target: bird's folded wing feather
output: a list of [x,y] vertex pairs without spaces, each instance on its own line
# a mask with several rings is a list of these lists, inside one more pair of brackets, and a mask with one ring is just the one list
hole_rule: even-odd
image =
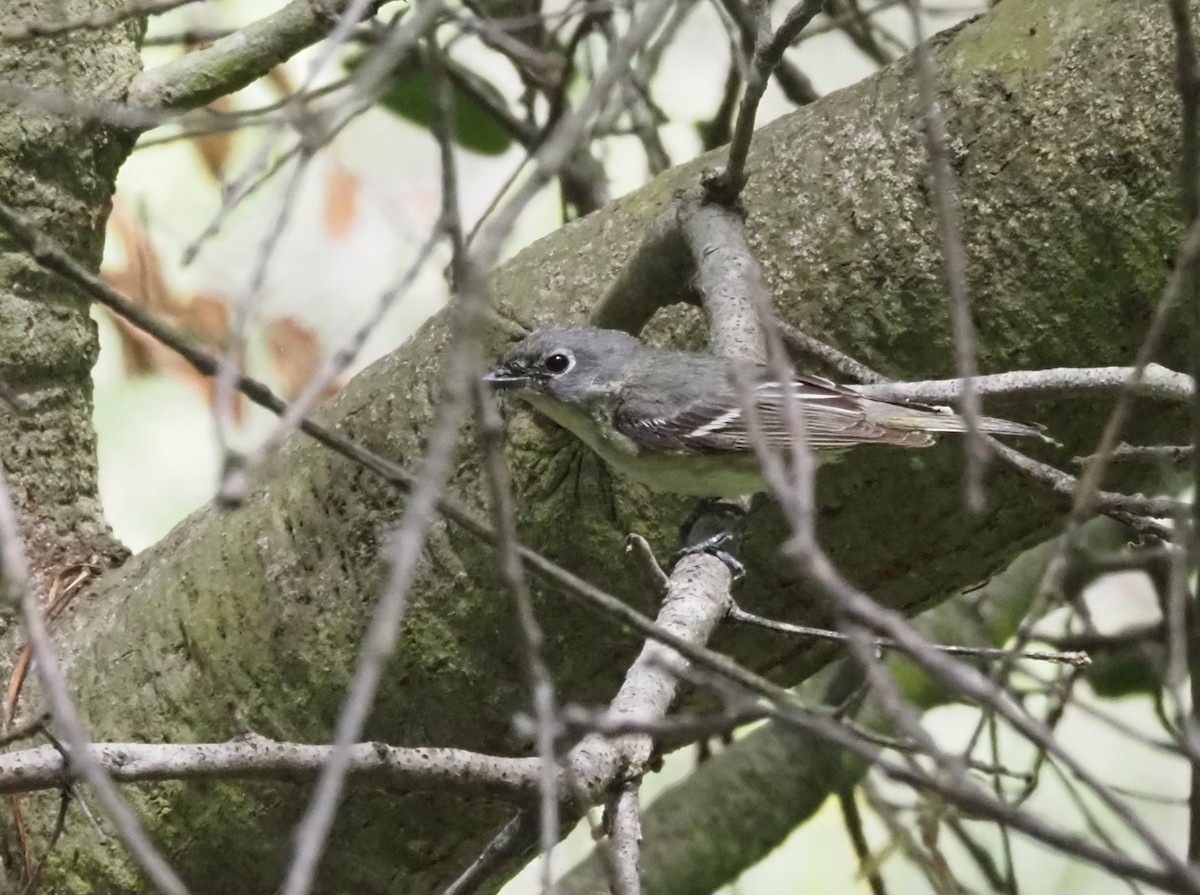
[[[908,428],[892,428],[868,417],[867,407],[874,403],[832,383],[812,377],[798,377],[790,382],[764,381],[753,387],[753,400],[759,428],[768,447],[781,450],[792,443],[787,422],[787,400],[794,401],[803,413],[803,431],[812,449],[836,449],[866,443],[890,444],[917,447],[933,443],[930,434]],[[642,398],[626,399],[614,412],[613,422],[617,429],[640,447],[650,450],[684,454],[693,453],[738,452],[753,450],[750,429],[737,394],[732,388],[695,398],[682,405]]]

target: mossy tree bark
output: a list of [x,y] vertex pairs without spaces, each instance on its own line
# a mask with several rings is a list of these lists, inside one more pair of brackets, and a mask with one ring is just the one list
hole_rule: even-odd
[[[71,563],[88,562],[106,566],[124,554],[102,517],[98,499],[95,435],[91,423],[91,371],[98,347],[87,298],[43,269],[0,234],[0,378],[20,400],[23,414],[0,408],[0,458],[10,482],[36,586],[43,591],[56,571]],[[102,123],[77,120],[40,109],[37,95],[50,100],[68,97],[82,107],[118,102],[141,64],[136,45],[140,25],[131,22],[116,28],[27,43],[0,44],[0,80],[14,97],[28,91],[31,101],[6,99],[0,117],[0,193],[83,260],[98,266],[116,173],[132,146],[134,135]],[[53,21],[65,15],[75,17],[98,6],[119,7],[117,0],[104,3],[4,0],[0,5],[0,22]]]
[[[1159,295],[1179,230],[1175,179],[1178,124],[1169,22],[1158,1],[1006,0],[986,16],[936,41],[935,59],[955,150],[983,370],[1129,363]],[[315,742],[328,740],[381,575],[379,547],[404,507],[401,495],[312,443],[297,440],[282,454],[271,475],[237,513],[205,508],[99,584],[55,629],[76,695],[97,739],[193,742],[232,738],[243,721],[268,737]],[[951,339],[913,69],[906,61],[762,129],[753,151],[745,203],[751,236],[782,317],[895,376],[951,374]],[[886,604],[916,613],[980,581],[1060,524],[1062,505],[1039,487],[1001,468],[988,473],[989,512],[973,519],[961,510],[961,449],[950,443],[923,453],[862,449],[820,476],[820,539],[848,575]],[[439,523],[432,534],[397,657],[377,702],[368,737],[399,745],[437,745],[507,753],[527,751],[511,734],[511,717],[527,707],[512,615],[490,551],[461,531]],[[517,414],[508,445],[526,543],[632,601],[646,600],[623,561],[622,538],[635,529],[667,551],[686,502],[657,497],[612,478],[598,461],[550,426]],[[429,892],[447,884],[512,810],[458,793],[357,791],[343,808],[320,885],[325,892]],[[280,783],[131,786],[146,823],[197,892],[269,891],[276,882],[308,790]],[[645,188],[533,245],[496,272],[497,315],[489,337],[496,347],[519,326],[585,317],[659,210],[718,156],[670,170]],[[438,315],[399,350],[357,377],[323,414],[325,421],[391,459],[416,466],[431,415],[448,324]],[[91,193],[77,186],[78,131],[42,136],[36,148],[0,145],[31,160],[26,183],[3,181],[6,199],[29,194],[41,217],[60,192],[76,201],[42,222],[93,263],[119,153],[111,135],[86,130],[88,150],[111,161]],[[544,590],[537,603],[562,700],[607,702],[638,645],[627,633]],[[786,526],[769,506],[753,518],[742,557],[753,572],[741,598],[755,612],[819,624],[826,613],[776,555]],[[59,846],[46,885],[55,892],[135,892],[142,885],[117,848],[100,849],[87,826],[76,823]],[[46,279],[61,301],[12,299],[14,308],[40,322],[29,342],[75,345],[70,361],[26,365],[52,379],[71,369],[81,410],[94,340],[78,299]],[[828,659],[828,650],[740,629],[721,633],[715,645],[751,667],[792,685]],[[1108,404],[1105,400],[1051,400],[989,405],[989,413],[1046,421],[1067,447],[1058,462],[1094,443]],[[674,309],[651,322],[650,337],[679,344],[699,342],[700,315]],[[1158,407],[1133,420],[1131,439],[1177,439],[1184,421]],[[8,302],[32,274],[31,262],[10,253],[0,274],[0,301]],[[482,504],[478,463],[468,446],[462,453],[452,488]],[[35,838],[55,816],[52,796],[24,801]],[[62,413],[57,435],[85,439],[86,464],[95,464],[85,420]],[[18,477],[28,449],[18,420],[4,464]],[[1183,368],[1186,337],[1172,331],[1158,359]],[[56,151],[72,157],[72,167],[55,167]],[[59,513],[73,505],[73,492],[63,492]]]

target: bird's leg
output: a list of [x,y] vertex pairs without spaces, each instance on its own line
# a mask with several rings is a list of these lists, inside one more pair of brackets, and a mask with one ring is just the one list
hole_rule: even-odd
[[740,532],[744,520],[749,511],[749,497],[732,500],[721,498],[703,498],[698,501],[680,529],[680,540],[683,545],[672,558],[672,566],[684,556],[703,553],[719,559],[729,567],[735,582],[745,578],[745,566],[725,548],[731,548]]

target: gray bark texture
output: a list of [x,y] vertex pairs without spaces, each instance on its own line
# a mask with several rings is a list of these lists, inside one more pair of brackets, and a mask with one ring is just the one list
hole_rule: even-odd
[[[17,397],[23,412],[17,415],[6,405],[0,408],[0,457],[10,482],[36,587],[44,593],[56,570],[72,563],[91,562],[105,566],[125,555],[104,521],[98,500],[95,434],[91,424],[91,371],[98,347],[87,298],[48,273],[0,234],[0,378]],[[36,103],[5,101],[0,120],[0,195],[64,242],[77,257],[97,267],[102,253],[105,222],[117,172],[132,146],[134,136],[94,122],[73,120],[39,110]],[[80,104],[117,102],[141,65],[135,42],[141,26],[134,22],[111,30],[14,45],[0,43],[0,81],[8,92],[26,91],[70,97]],[[6,0],[0,4],[0,22],[51,21],[95,8],[98,3]]]
[[[986,16],[936,40],[934,59],[954,148],[982,370],[1129,363],[1157,299],[1180,231],[1177,191],[1178,104],[1172,81],[1172,33],[1158,0],[1005,0]],[[54,630],[79,704],[97,740],[197,742],[230,739],[245,725],[280,740],[328,741],[381,576],[380,546],[403,510],[403,495],[308,441],[296,440],[241,510],[202,509],[76,601]],[[914,71],[906,61],[764,128],[753,146],[744,201],[751,239],[782,317],[895,377],[951,375],[953,352]],[[998,466],[987,475],[988,512],[972,518],[961,508],[962,447],[952,441],[924,452],[860,449],[821,474],[819,538],[848,576],[884,603],[916,614],[987,578],[1025,548],[1055,533],[1064,507],[1042,488]],[[529,754],[510,722],[528,704],[512,611],[489,547],[440,522],[432,533],[401,641],[366,735],[396,745],[451,746],[503,754]],[[518,493],[521,539],[573,571],[644,607],[646,598],[622,554],[624,535],[638,530],[666,554],[688,505],[621,482],[565,434],[523,413],[512,414],[507,453]],[[351,791],[321,871],[319,890],[331,893],[432,893],[455,877],[513,809],[455,791]],[[195,892],[270,891],[278,882],[308,788],[280,783],[150,784],[127,789],[150,830]],[[661,209],[721,158],[711,155],[670,171],[642,189],[543,239],[504,265],[492,280],[498,303],[488,348],[497,350],[523,326],[586,318]],[[21,352],[63,350],[20,368],[59,376],[70,358],[76,414],[51,417],[25,432],[0,409],[6,469],[16,477],[39,438],[86,441],[71,471],[95,467],[86,414],[86,370],[96,346],[79,301],[10,253],[0,271],[0,340],[12,332],[8,307],[30,319]],[[21,197],[55,235],[94,263],[112,175],[123,154],[105,133],[66,128],[25,147],[9,110],[0,137],[0,152],[26,161],[1,173],[6,202]],[[448,339],[446,315],[438,315],[397,351],[357,377],[322,415],[326,424],[415,469],[436,402],[438,370]],[[607,703],[639,645],[627,632],[543,588],[535,595],[561,700]],[[828,617],[777,554],[787,527],[769,505],[753,517],[741,555],[751,572],[738,598],[752,611],[811,625]],[[101,848],[87,826],[73,815],[44,882],[55,893],[132,893],[145,887],[118,847]],[[1093,446],[1109,402],[1077,398],[987,405],[987,413],[1046,422],[1066,449],[1030,448],[1059,464]],[[830,649],[741,628],[720,632],[713,645],[781,683],[796,684],[830,659]],[[696,346],[704,327],[699,311],[676,307],[654,318],[645,334],[657,342]],[[1126,434],[1134,441],[1176,440],[1184,428],[1183,416],[1144,403]],[[642,308],[619,309],[630,320],[687,292],[687,282],[667,276],[644,283]],[[451,487],[481,505],[480,468],[467,433]],[[21,800],[34,843],[43,843],[57,806],[52,795]],[[77,177],[80,152],[112,158],[89,192]],[[128,79],[137,68],[131,44],[101,42]],[[1157,359],[1183,368],[1186,334],[1175,329]],[[82,499],[56,493],[58,513],[95,498],[94,477]],[[35,275],[46,295],[16,299]],[[5,850],[16,856],[11,827],[3,829]]]

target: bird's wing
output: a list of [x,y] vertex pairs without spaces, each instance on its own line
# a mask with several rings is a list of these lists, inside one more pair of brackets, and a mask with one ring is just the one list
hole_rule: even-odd
[[[754,386],[753,397],[759,427],[768,447],[781,450],[792,443],[787,422],[787,400],[793,400],[803,411],[804,430],[810,447],[817,450],[843,448],[865,443],[872,443],[919,447],[931,444],[934,438],[924,432],[885,425],[868,417],[867,407],[873,402],[818,377],[798,376],[787,383],[766,379]],[[616,409],[612,418],[616,428],[641,448],[680,454],[747,451],[752,449],[750,430],[736,392],[731,388],[711,392],[682,404],[643,398],[626,399]]]

